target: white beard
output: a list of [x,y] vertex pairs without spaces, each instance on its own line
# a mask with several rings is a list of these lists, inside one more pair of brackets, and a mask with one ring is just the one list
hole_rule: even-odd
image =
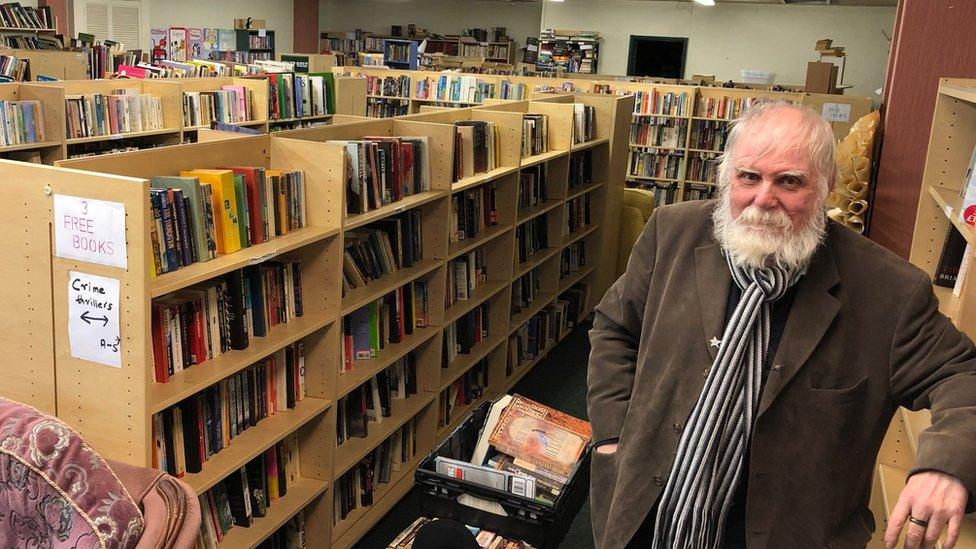
[[730,194],[727,187],[722,190],[717,206],[713,212],[714,236],[736,265],[748,268],[761,268],[774,265],[792,271],[805,271],[812,257],[826,237],[827,218],[825,214],[825,199],[818,196],[818,203],[811,215],[800,227],[794,227],[793,223],[783,210],[765,211],[751,204],[735,220],[732,216]]

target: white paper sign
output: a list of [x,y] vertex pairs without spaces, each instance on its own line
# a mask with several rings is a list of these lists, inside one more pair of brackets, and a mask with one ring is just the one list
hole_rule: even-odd
[[258,29],[258,36],[261,37],[266,37],[266,29]]
[[851,104],[829,103],[824,103],[822,110],[822,117],[829,122],[849,122],[851,114]]
[[68,306],[69,318],[68,327],[71,356],[76,358],[121,368],[121,344],[119,322],[119,297],[120,287],[118,279],[103,277],[69,270],[68,291]]
[[56,255],[60,257],[122,268],[127,268],[127,251],[125,235],[125,204],[56,194],[54,198],[54,223],[56,238]]

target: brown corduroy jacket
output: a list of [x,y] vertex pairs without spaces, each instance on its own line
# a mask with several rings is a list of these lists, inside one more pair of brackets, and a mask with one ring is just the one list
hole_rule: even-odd
[[[930,279],[919,269],[863,237],[831,222],[827,237],[798,286],[786,326],[764,386],[750,446],[745,529],[750,548],[864,547],[876,525],[868,506],[873,470],[881,442],[897,407],[931,408],[933,425],[920,436],[915,469],[934,469],[957,476],[972,495],[976,488],[976,347],[939,312]],[[699,396],[718,349],[709,343],[722,337],[731,276],[712,234],[711,212],[715,201],[697,201],[659,208],[651,217],[633,250],[626,272],[609,290],[596,309],[591,339],[587,401],[595,445],[618,438],[619,448],[613,456],[593,452],[591,467],[591,511],[596,547],[606,549],[625,547],[650,510],[667,480],[681,432]]]

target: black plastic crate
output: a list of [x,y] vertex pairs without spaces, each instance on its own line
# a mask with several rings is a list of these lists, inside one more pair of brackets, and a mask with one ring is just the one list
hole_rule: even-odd
[[[551,507],[539,501],[436,473],[435,458],[439,456],[463,460],[470,459],[481,428],[493,403],[487,401],[477,408],[420,463],[415,474],[416,484],[422,491],[421,503],[423,515],[435,518],[449,518],[465,524],[498,533],[506,537],[525,541],[541,549],[553,549],[558,547],[588,497],[590,452],[585,452],[573,472],[568,483]],[[508,516],[503,516],[467,506],[456,501],[463,493],[500,504]]]

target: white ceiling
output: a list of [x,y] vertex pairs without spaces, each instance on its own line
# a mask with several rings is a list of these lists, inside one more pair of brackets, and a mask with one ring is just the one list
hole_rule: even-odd
[[[831,0],[830,5],[845,6],[894,7],[898,5],[898,0]],[[784,4],[782,0],[715,0],[716,4],[757,4],[780,5]],[[681,2],[691,2],[694,0],[671,0]],[[539,0],[514,0],[517,1],[541,1]],[[513,1],[511,0],[501,0],[504,1]]]

